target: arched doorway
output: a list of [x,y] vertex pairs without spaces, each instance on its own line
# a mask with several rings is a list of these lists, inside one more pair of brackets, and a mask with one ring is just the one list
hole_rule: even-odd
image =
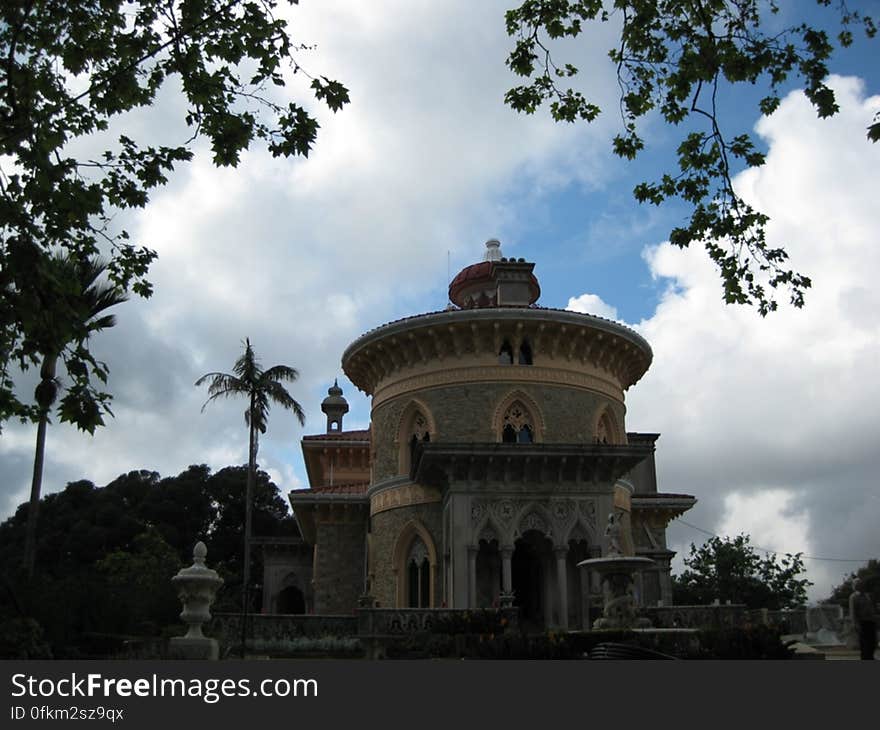
[[525,627],[543,628],[546,624],[551,596],[549,580],[551,574],[552,544],[548,538],[536,530],[528,530],[516,542],[511,564],[512,574],[512,585],[515,597],[514,604],[520,611],[520,619]]
[[487,540],[482,538],[479,542],[479,548],[476,558],[476,588],[477,594],[476,607],[481,608],[495,607],[499,605],[499,600],[502,589],[502,561],[497,539],[493,538]]
[[281,614],[306,614],[305,598],[301,590],[297,587],[292,585],[285,588],[278,594],[277,603],[277,612]]

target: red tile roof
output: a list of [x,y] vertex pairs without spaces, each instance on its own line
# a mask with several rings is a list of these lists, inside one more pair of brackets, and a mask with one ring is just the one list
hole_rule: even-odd
[[636,492],[632,494],[632,498],[640,498],[638,499],[647,498],[670,499],[694,499],[693,495],[670,493],[642,493]]
[[337,440],[342,441],[359,441],[370,442],[370,432],[368,428],[362,430],[342,431],[338,431],[322,434],[303,436],[303,441],[323,441],[328,440],[333,441]]
[[292,494],[296,495],[317,494],[350,494],[354,495],[361,494],[365,494],[369,486],[369,482],[355,482],[346,484],[330,485],[308,489],[293,490]]

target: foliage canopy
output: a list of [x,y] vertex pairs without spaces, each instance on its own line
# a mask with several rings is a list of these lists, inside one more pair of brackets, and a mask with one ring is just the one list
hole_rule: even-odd
[[708,605],[716,600],[745,605],[752,609],[763,608],[773,609],[792,608],[804,605],[807,598],[806,589],[812,582],[799,577],[805,570],[801,553],[778,559],[775,555],[759,556],[746,534],[731,538],[712,537],[698,548],[691,543],[689,556],[684,560],[686,570],[679,576],[673,576],[673,596],[675,604],[690,605]]
[[[168,626],[177,626],[180,607],[170,579],[181,565],[191,565],[194,542],[202,539],[208,547],[208,562],[226,581],[217,599],[216,610],[235,609],[242,580],[242,552],[246,466],[227,467],[214,473],[205,465],[192,465],[177,475],[164,478],[154,471],[140,470],[121,475],[102,488],[84,480],[69,483],[63,490],[42,497],[40,527],[37,536],[37,559],[40,569],[31,582],[18,572],[25,540],[28,504],[21,505],[14,515],[0,524],[0,627],[4,619],[21,622],[32,616],[41,625],[56,657],[74,657],[94,651],[94,634],[155,636]],[[278,489],[264,471],[256,474],[253,517],[255,533],[262,536],[295,536],[299,532]]]
[[[602,110],[569,83],[580,69],[552,57],[553,46],[564,38],[578,38],[590,23],[613,21],[620,24],[619,44],[608,52],[619,81],[622,131],[613,138],[613,153],[632,161],[646,146],[639,129],[648,115],[659,114],[666,123],[685,127],[677,152],[678,170],[635,186],[636,200],[658,204],[677,198],[692,208],[689,222],[672,230],[668,239],[679,248],[701,243],[721,273],[725,302],[755,304],[762,316],[777,308],[774,289],[785,288],[793,305],[801,308],[811,279],[789,268],[787,251],[768,242],[764,230],[769,217],[746,202],[735,190],[732,179],[738,169],[761,166],[765,159],[748,132],[731,133],[721,110],[726,90],[737,83],[758,86],[765,90],[757,105],[760,114],[770,115],[780,104],[780,94],[789,80],[800,83],[820,118],[838,112],[833,90],[825,83],[834,49],[851,46],[859,29],[870,39],[877,35],[873,18],[849,10],[845,2],[833,3],[840,29],[835,37],[824,28],[806,22],[780,29],[770,17],[780,14],[775,0],[574,0],[526,0],[506,14],[507,32],[517,40],[506,64],[527,82],[508,90],[505,100],[515,110],[532,114],[546,102],[555,121],[593,121]],[[875,120],[868,128],[869,140],[880,140],[880,122]],[[823,9],[832,5],[831,0],[816,0]]]
[[838,586],[833,589],[828,602],[838,603],[847,610],[849,598],[853,591],[853,584],[856,577],[863,581],[863,591],[870,595],[875,605],[880,604],[880,560],[871,559],[866,564],[850,575]]
[[[192,158],[195,140],[206,137],[216,165],[237,166],[242,152],[258,139],[275,156],[309,155],[319,126],[308,107],[281,93],[294,76],[307,78],[313,99],[336,112],[349,101],[347,89],[337,81],[307,74],[296,58],[310,48],[293,40],[287,22],[276,14],[278,0],[11,0],[0,7],[0,423],[12,416],[37,420],[36,407],[19,401],[14,390],[13,369],[38,365],[39,318],[44,308],[60,309],[71,284],[53,274],[50,254],[60,252],[80,262],[102,253],[108,260],[108,281],[122,292],[150,296],[152,288],[146,274],[157,253],[131,237],[114,217],[122,210],[144,208],[153,189],[166,183],[175,166]],[[121,133],[111,139],[111,124],[124,113],[153,105],[158,92],[172,80],[185,102],[184,120],[191,131],[189,139],[154,145]],[[93,389],[90,376],[107,375],[83,346],[61,353],[74,390],[90,391],[103,409],[109,396]],[[100,423],[100,410],[70,413],[76,426],[90,430]]]

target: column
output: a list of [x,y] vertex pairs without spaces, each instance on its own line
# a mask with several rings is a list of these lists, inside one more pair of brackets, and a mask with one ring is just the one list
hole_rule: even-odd
[[501,599],[502,607],[508,607],[513,605],[512,570],[511,562],[514,549],[512,546],[505,546],[500,549],[502,560],[502,594]]
[[511,562],[514,549],[511,547],[501,547],[502,565],[502,586],[503,592],[508,594],[512,593],[512,571]]
[[470,545],[467,547],[468,565],[468,608],[477,608],[476,579],[476,560],[478,551],[478,547]]
[[556,556],[557,566],[557,577],[559,596],[559,625],[561,629],[568,630],[568,603],[567,580],[567,560],[568,546],[557,546],[554,550]]

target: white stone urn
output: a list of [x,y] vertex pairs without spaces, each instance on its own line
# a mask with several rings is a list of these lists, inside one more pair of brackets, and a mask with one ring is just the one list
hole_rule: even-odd
[[195,546],[193,552],[193,565],[180,571],[171,580],[183,605],[180,617],[188,626],[187,634],[182,637],[177,637],[171,640],[175,655],[183,655],[189,658],[216,658],[217,650],[216,641],[205,637],[202,631],[202,625],[211,619],[210,608],[215,598],[217,591],[224,582],[215,571],[206,567],[205,562],[207,551],[205,544],[200,541]]

